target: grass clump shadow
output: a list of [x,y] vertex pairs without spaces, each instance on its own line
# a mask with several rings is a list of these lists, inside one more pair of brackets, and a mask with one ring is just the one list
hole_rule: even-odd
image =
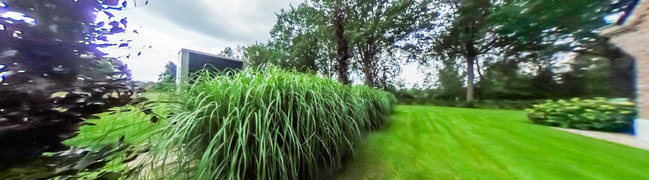
[[144,173],[145,178],[194,179],[321,179],[323,172],[339,166],[345,155],[350,153],[360,141],[364,132],[380,127],[384,124],[392,111],[395,100],[393,94],[363,86],[350,86],[313,75],[273,68],[263,70],[246,70],[219,75],[205,71],[199,72],[193,81],[182,86],[176,98],[181,102],[178,113],[169,119],[170,123],[167,127],[160,129],[160,137],[155,139],[154,147],[149,154],[138,166]]

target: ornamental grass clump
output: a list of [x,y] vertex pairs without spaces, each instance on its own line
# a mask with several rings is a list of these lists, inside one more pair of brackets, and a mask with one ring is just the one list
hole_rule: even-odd
[[266,70],[247,70],[222,76],[207,72],[203,72],[177,96],[182,103],[180,112],[172,117],[169,127],[162,129],[161,135],[147,160],[142,161],[150,167],[148,174],[157,177],[203,179],[288,179],[319,178],[323,172],[339,165],[345,155],[349,154],[367,131],[379,127],[385,123],[392,109],[395,100],[392,94],[362,86],[347,86],[334,81],[307,74],[270,68]]
[[582,100],[578,98],[574,98],[570,100],[561,100],[555,101],[549,100],[542,104],[534,105],[534,109],[527,109],[528,117],[532,122],[545,125],[587,130],[614,131],[630,131],[631,129],[633,120],[637,114],[634,103],[626,99],[608,99],[604,98],[588,99]]

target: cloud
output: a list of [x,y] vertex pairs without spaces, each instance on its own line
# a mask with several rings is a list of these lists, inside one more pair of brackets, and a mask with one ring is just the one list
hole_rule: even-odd
[[[239,45],[249,45],[256,41],[263,42],[270,38],[269,32],[276,21],[275,13],[291,5],[296,6],[303,0],[150,0],[148,5],[143,5],[142,0],[138,0],[138,7],[132,8],[114,13],[119,17],[127,17],[129,22],[128,29],[133,30],[137,29],[140,33],[134,34],[118,35],[113,39],[129,39],[134,41],[131,43],[132,49],[116,48],[104,50],[113,57],[131,55],[130,59],[123,59],[128,65],[135,80],[156,81],[168,61],[177,61],[177,54],[182,47],[215,54],[227,47],[235,47]],[[418,71],[416,65],[406,65],[403,72],[398,78],[404,80],[408,87],[421,82],[423,75]],[[352,72],[353,77],[359,79],[363,76],[358,72]],[[136,55],[141,51],[141,56]],[[141,48],[151,46],[153,48]]]
[[238,0],[234,1],[214,0],[158,0],[156,1],[150,1],[147,6],[137,7],[144,9],[154,15],[168,20],[186,29],[209,36],[216,39],[220,39],[226,41],[235,41],[243,43],[250,43],[268,38],[268,33],[275,21],[275,12],[282,8],[288,7],[289,3],[297,4],[300,1],[294,0],[276,0],[272,1],[264,0]]
[[[117,48],[109,48],[104,50],[114,58],[131,54],[130,59],[123,59],[132,71],[133,78],[137,80],[156,81],[159,73],[163,71],[166,61],[177,61],[177,54],[182,47],[212,53],[217,53],[228,46],[247,45],[256,41],[263,42],[270,38],[269,32],[276,21],[275,13],[284,8],[288,8],[290,4],[298,4],[299,0],[248,0],[226,1],[220,0],[214,1],[192,0],[150,0],[147,6],[140,0],[137,7],[113,13],[120,17],[127,17],[129,22],[128,29],[133,30],[139,30],[139,34],[129,34],[117,35],[111,39],[117,40],[122,39],[132,39],[131,49]],[[137,56],[138,52],[142,52],[141,56]],[[151,46],[153,48],[141,48]]]

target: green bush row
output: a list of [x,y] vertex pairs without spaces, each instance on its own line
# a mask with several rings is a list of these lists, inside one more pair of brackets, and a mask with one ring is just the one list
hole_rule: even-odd
[[628,131],[632,126],[633,120],[636,116],[635,104],[627,99],[613,99],[599,98],[582,100],[578,98],[574,98],[570,100],[561,100],[553,101],[549,100],[544,103],[535,105],[532,109],[526,109],[529,118],[533,123],[566,128],[571,128],[587,130],[616,131]]
[[340,164],[345,155],[349,154],[362,138],[362,134],[384,124],[392,111],[395,100],[393,94],[363,86],[346,86],[332,80],[306,74],[272,68],[263,71],[245,70],[238,73],[219,76],[203,71],[194,82],[187,85],[177,98],[183,103],[179,112],[169,119],[172,123],[166,128],[161,129],[162,132],[149,156],[140,165],[154,177],[204,179],[313,179],[334,168]]
[[398,104],[411,105],[431,105],[435,106],[458,107],[468,107],[472,108],[493,109],[509,109],[522,110],[530,108],[535,104],[542,103],[546,100],[476,100],[470,104],[466,103],[465,100],[459,99],[443,99],[421,100],[415,101],[398,99]]

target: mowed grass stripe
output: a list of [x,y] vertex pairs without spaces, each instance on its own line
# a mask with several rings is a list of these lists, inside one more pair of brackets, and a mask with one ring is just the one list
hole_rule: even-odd
[[485,110],[424,106],[398,106],[389,124],[382,130],[371,133],[360,149],[355,158],[336,179],[649,179],[649,151],[634,148],[557,130],[552,128],[529,123],[523,111]]

